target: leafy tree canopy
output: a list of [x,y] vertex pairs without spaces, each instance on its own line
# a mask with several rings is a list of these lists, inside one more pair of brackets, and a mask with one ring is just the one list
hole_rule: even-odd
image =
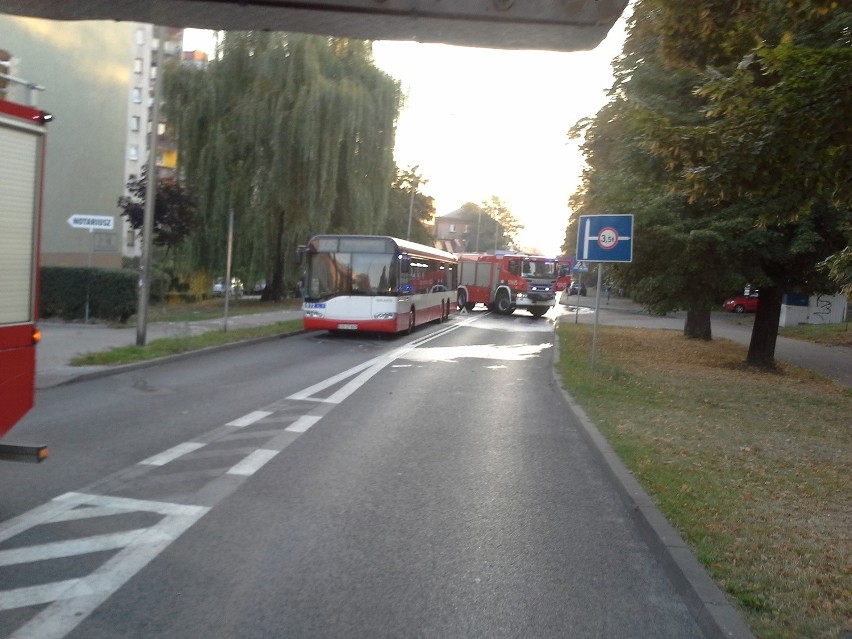
[[[425,182],[410,170],[396,168],[396,177],[392,183],[388,207],[388,214],[383,233],[394,237],[405,238],[422,244],[431,245],[434,239],[430,226],[433,222],[436,212],[433,198],[420,192],[417,188]],[[409,216],[411,217],[411,234],[408,238]]]
[[[765,366],[772,363],[782,291],[822,291],[828,282],[816,271],[816,264],[849,244],[852,160],[852,54],[850,47],[852,12],[839,2],[792,0],[745,0],[734,4],[720,0],[639,0],[635,6],[623,54],[615,64],[616,78],[609,103],[594,118],[578,123],[571,134],[583,136],[587,166],[581,190],[571,198],[572,207],[582,214],[636,212],[634,264],[617,268],[617,276],[649,307],[660,312],[685,307],[689,313],[704,313],[706,328],[695,332],[709,338],[709,312],[716,298],[735,282],[761,285],[761,302],[748,361]],[[564,248],[572,251],[577,232],[569,224]]]
[[276,298],[282,292],[285,266],[292,264],[294,248],[312,234],[327,232],[378,233],[385,225],[394,173],[393,152],[395,129],[401,98],[399,83],[374,66],[369,42],[295,34],[259,32],[227,32],[216,57],[204,70],[178,66],[165,75],[166,111],[178,142],[181,171],[198,192],[200,222],[205,231],[190,244],[192,263],[211,270],[223,269],[229,210],[235,212],[234,270],[245,278],[268,280]]
[[[174,178],[163,177],[158,180],[153,215],[153,245],[173,249],[182,245],[196,229],[197,208],[194,196],[180,181]],[[143,171],[141,177],[131,176],[126,185],[129,194],[119,197],[118,206],[134,231],[139,232],[143,229],[145,200],[147,185],[147,166]]]

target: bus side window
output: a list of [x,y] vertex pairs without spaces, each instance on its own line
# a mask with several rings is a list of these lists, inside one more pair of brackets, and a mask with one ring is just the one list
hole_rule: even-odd
[[398,288],[398,291],[403,294],[411,292],[410,279],[411,281],[411,270],[410,259],[408,256],[404,256],[398,260],[399,264],[400,276]]

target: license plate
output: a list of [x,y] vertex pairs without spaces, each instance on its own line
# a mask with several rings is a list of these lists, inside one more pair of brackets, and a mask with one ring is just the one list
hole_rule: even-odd
[[338,324],[337,327],[340,330],[357,330],[357,324]]

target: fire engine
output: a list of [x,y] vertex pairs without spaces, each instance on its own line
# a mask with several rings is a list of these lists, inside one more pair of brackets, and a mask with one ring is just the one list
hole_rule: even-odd
[[555,286],[555,292],[560,293],[569,289],[573,280],[572,269],[575,261],[572,256],[561,256],[556,258],[556,274],[557,278]]
[[464,253],[458,255],[459,281],[457,292],[457,305],[459,309],[472,310],[476,304],[483,304],[495,312],[508,315],[518,308],[529,311],[534,317],[542,317],[555,303],[556,295],[555,291],[557,261],[553,258],[499,251],[495,253]]
[[[40,336],[36,323],[38,307],[38,256],[41,216],[42,179],[44,167],[45,124],[52,118],[48,113],[3,99],[0,92],[0,301],[0,422],[0,439],[33,407],[35,391],[35,348]],[[47,454],[47,447],[14,445],[3,442],[0,446],[0,460],[41,461]],[[2,79],[11,79],[5,74]]]

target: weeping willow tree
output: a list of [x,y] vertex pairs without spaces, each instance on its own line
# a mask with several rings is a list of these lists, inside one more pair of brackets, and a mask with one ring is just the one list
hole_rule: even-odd
[[393,146],[401,99],[399,83],[374,66],[369,42],[313,36],[262,32],[227,32],[215,60],[204,69],[173,67],[164,76],[165,109],[177,140],[181,171],[198,195],[199,231],[187,246],[187,257],[194,265],[211,270],[224,269],[228,214],[235,212],[234,272],[269,281],[274,298],[280,296],[295,247],[311,234],[326,232],[375,233],[384,227],[388,213],[388,199],[394,175]]

